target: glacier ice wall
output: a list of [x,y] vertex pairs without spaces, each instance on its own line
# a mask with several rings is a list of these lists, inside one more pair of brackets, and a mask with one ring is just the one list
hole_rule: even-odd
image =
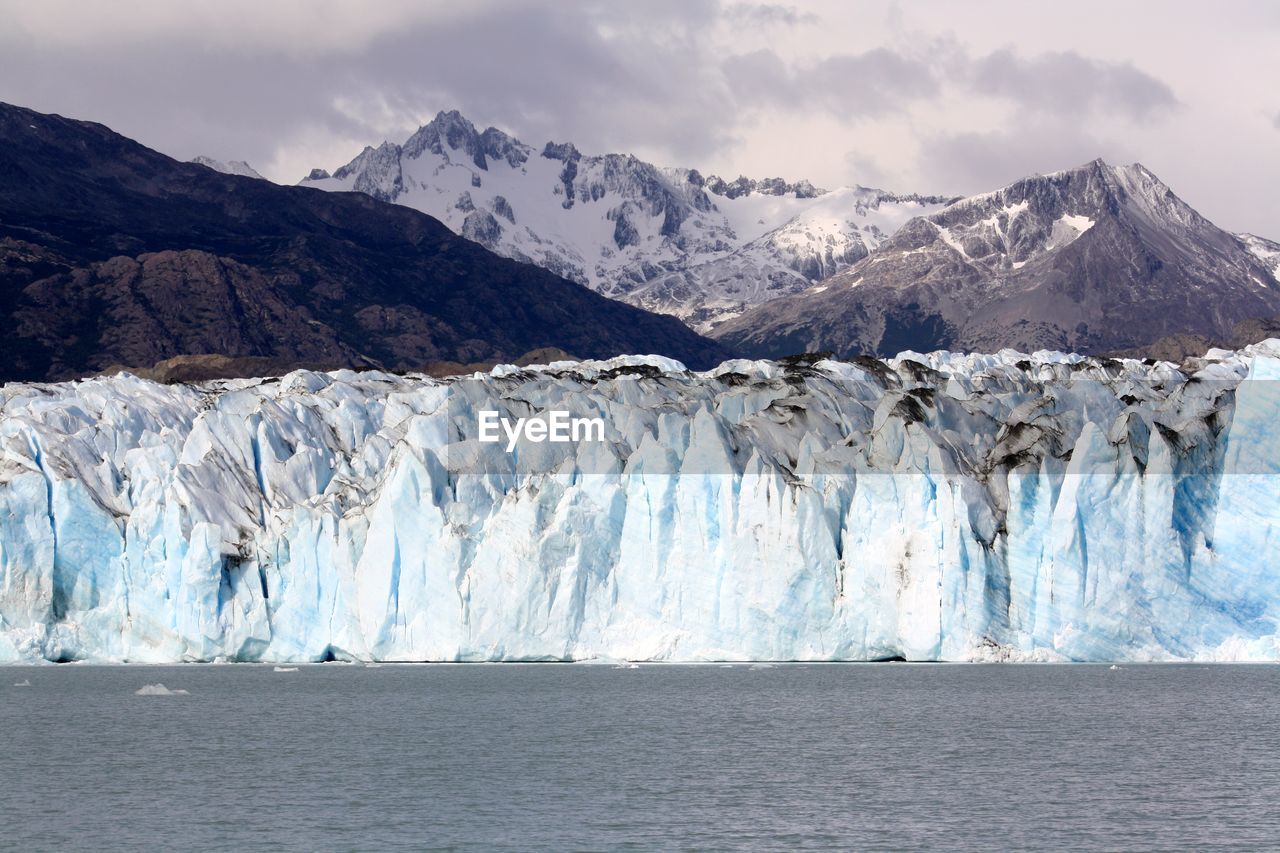
[[[616,659],[949,660],[1276,659],[1280,613],[1280,398],[1280,340],[1181,366],[1036,353],[902,355],[889,361],[733,362],[699,375],[665,359],[639,357],[492,372],[448,380],[349,371],[163,387],[128,375],[53,385],[6,385],[0,395],[0,660],[322,660],[336,658],[427,661]],[[559,408],[605,419],[605,442],[521,444],[514,452],[475,440],[476,413],[489,408],[514,417]]]

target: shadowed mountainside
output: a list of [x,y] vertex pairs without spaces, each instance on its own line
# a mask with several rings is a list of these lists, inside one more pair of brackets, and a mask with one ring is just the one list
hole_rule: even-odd
[[280,186],[173,160],[100,126],[0,104],[0,316],[10,331],[0,342],[0,380],[66,379],[117,365],[145,367],[179,356],[217,355],[247,365],[353,367],[419,369],[433,362],[475,363],[508,360],[544,346],[591,358],[628,353],[660,353],[702,368],[724,357],[721,348],[676,321],[614,301],[536,267],[508,260],[454,234],[428,215],[359,194]]

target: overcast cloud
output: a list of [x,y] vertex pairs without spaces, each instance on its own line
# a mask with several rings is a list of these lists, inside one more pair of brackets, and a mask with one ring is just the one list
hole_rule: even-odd
[[315,165],[332,169],[383,138],[399,142],[439,110],[457,108],[481,126],[495,124],[533,144],[570,139],[586,152],[627,151],[664,165],[694,166],[708,173],[807,178],[822,186],[859,183],[930,193],[970,193],[995,188],[1028,173],[1054,171],[1094,159],[1145,163],[1194,206],[1225,227],[1280,238],[1280,183],[1274,82],[1280,78],[1280,5],[1261,0],[1211,8],[1200,2],[1076,3],[1069,10],[1019,2],[719,3],[712,0],[648,0],[642,3],[475,0],[454,3],[225,0],[185,3],[139,0],[102,4],[0,1],[0,100],[102,122],[172,156],[244,159],[275,180],[293,183]]

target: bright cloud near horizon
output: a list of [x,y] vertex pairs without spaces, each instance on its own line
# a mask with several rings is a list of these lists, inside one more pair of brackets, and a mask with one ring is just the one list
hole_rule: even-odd
[[134,0],[105,4],[0,1],[0,100],[103,123],[171,156],[245,160],[275,181],[292,184],[314,167],[335,168],[383,139],[400,142],[439,110],[458,109],[481,127],[495,125],[538,147],[548,140],[573,141],[585,153],[628,152],[661,165],[687,166],[724,176],[805,178],[826,187],[857,183],[910,192],[964,195],[996,188],[1027,174],[1068,168],[1101,157],[1113,163],[1143,162],[1192,205],[1223,227],[1280,238],[1280,5],[1262,0],[1212,6],[1201,2],[1077,2],[1067,8],[1021,2],[842,2],[835,0],[775,4],[700,0],[651,0],[641,3],[478,0],[443,2],[305,0],[189,2]]

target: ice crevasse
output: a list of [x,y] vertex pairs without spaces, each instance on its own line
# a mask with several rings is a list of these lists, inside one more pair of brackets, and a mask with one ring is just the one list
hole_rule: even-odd
[[[1233,352],[1215,351],[1184,365],[1051,354],[903,354],[892,360],[731,361],[703,374],[657,356],[510,368],[446,380],[368,372],[296,372],[280,378],[164,386],[125,374],[61,384],[8,384],[0,394],[0,661],[375,660],[434,661],[547,660],[1272,660],[1280,656],[1280,340]],[[481,410],[516,419],[556,410],[602,419],[604,441],[480,443],[475,428]]]

